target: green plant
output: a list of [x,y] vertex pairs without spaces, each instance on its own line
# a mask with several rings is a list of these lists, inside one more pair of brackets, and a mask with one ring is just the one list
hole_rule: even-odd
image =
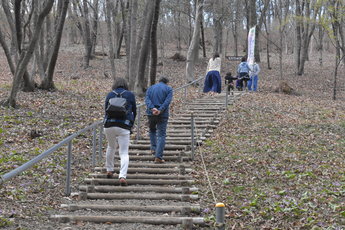
[[7,227],[12,225],[13,223],[9,220],[5,218],[1,217],[0,218],[0,227]]

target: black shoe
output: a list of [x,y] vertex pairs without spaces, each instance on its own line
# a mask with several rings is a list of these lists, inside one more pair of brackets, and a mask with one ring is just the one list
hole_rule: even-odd
[[113,177],[114,171],[108,171],[107,174],[107,178],[112,178]]

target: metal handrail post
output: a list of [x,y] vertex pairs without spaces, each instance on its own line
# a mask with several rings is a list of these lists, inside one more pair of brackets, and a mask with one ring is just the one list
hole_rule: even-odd
[[140,133],[140,124],[141,110],[141,106],[138,106],[137,122],[137,129],[136,142],[138,142]]
[[184,99],[188,98],[187,97],[187,87],[185,87],[184,90]]
[[199,87],[199,93],[203,91],[203,86],[204,82],[200,80]]
[[71,181],[71,168],[72,152],[72,141],[71,139],[68,143],[67,154],[67,159],[66,172],[67,170],[66,177],[66,192],[65,190],[66,196],[69,196],[71,193],[71,185],[70,187]]
[[191,147],[192,159],[194,162],[195,147],[194,128],[195,130],[194,123],[194,115],[192,111],[191,116]]
[[96,161],[96,140],[97,130],[94,126],[93,130],[93,134],[92,145],[92,166],[95,167]]
[[103,147],[102,149],[103,145],[103,127],[101,124],[99,127],[99,162],[101,162],[102,157],[102,153]]
[[226,88],[226,92],[225,103],[225,108],[229,107],[228,106],[228,96],[229,94],[228,87],[229,89],[228,82],[227,80],[225,84]]

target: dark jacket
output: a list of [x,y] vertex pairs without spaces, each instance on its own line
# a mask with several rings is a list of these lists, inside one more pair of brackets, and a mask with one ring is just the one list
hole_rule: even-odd
[[[130,130],[134,123],[136,116],[136,104],[135,95],[131,92],[122,88],[118,88],[114,90],[118,94],[122,93],[122,97],[127,99],[127,107],[128,115],[127,113],[126,119],[122,120],[109,117],[108,116],[106,112],[105,112],[104,123],[104,127],[106,128],[115,126]],[[111,90],[106,97],[105,101],[105,105],[104,109],[106,110],[108,106],[109,102],[110,99],[116,97],[116,94],[112,91]]]
[[225,78],[225,84],[227,80],[229,85],[230,84],[233,83],[233,80],[237,80],[237,77],[232,76],[230,75],[226,75]]
[[147,93],[146,91],[145,101],[147,108],[147,115],[152,116],[152,112],[151,109],[156,108],[161,112],[160,116],[163,117],[169,117],[169,106],[172,100],[173,95],[173,91],[171,87],[161,82],[158,83],[148,88]]

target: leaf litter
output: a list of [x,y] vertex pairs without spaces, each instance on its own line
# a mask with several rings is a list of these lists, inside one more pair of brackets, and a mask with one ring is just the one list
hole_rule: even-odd
[[[274,88],[278,83],[278,70],[268,70],[262,62],[259,85],[260,93],[246,94],[230,106],[214,136],[206,141],[202,148],[209,173],[218,200],[226,204],[226,224],[233,229],[327,229],[342,229],[344,225],[344,200],[345,182],[343,152],[345,145],[344,135],[345,131],[344,91],[338,92],[339,101],[331,101],[332,89],[324,78],[333,69],[331,64],[320,69],[315,68],[317,63],[310,61],[304,76],[294,76],[292,72],[292,60],[284,60],[284,79],[298,92],[299,96],[292,96],[274,93]],[[38,90],[31,93],[18,92],[18,101],[20,108],[15,110],[1,107],[0,148],[0,174],[6,173],[49,148],[74,132],[102,118],[104,97],[111,87],[112,80],[103,77],[104,64],[101,59],[92,60],[91,68],[83,70],[81,66],[82,47],[75,47],[74,51],[64,48],[60,54],[54,79],[58,91],[49,92]],[[61,148],[50,157],[0,187],[0,225],[10,229],[29,229],[33,226],[39,229],[73,228],[74,224],[56,225],[48,220],[49,214],[54,214],[61,204],[77,198],[64,196],[65,180],[66,148]],[[73,141],[73,160],[72,191],[77,191],[78,184],[93,170],[91,166],[91,153],[92,145],[88,137],[92,134],[84,134]],[[214,222],[214,202],[206,182],[200,162],[200,156],[196,155],[195,167],[198,184],[202,190],[199,194],[206,219]],[[158,72],[171,78],[171,86],[176,87],[184,84],[185,63],[165,58]],[[6,98],[9,92],[12,78],[7,66],[2,64],[4,70],[0,76],[0,98]],[[183,93],[175,93],[171,111],[176,112],[183,103]],[[196,75],[201,77],[204,73],[207,61],[204,57],[196,67]],[[122,76],[125,71],[125,59],[116,60],[117,76]],[[222,71],[235,70],[237,63],[224,61]],[[198,97],[200,90],[196,88],[186,96],[191,100]],[[76,223],[79,229],[94,229],[94,226],[83,223]],[[147,135],[147,128],[142,128],[140,135]],[[1,64],[5,62],[4,56],[0,55]],[[138,103],[143,103],[143,98],[137,98]],[[342,77],[339,84],[344,84]]]

